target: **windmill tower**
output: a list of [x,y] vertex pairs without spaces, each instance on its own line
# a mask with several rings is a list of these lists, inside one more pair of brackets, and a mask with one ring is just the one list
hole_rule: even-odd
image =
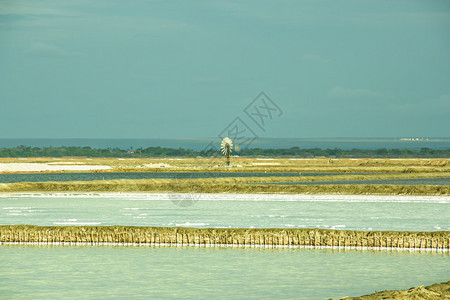
[[230,138],[226,137],[222,140],[221,146],[221,150],[222,154],[226,156],[227,167],[228,166],[230,165],[230,160],[232,148],[233,146],[232,141]]

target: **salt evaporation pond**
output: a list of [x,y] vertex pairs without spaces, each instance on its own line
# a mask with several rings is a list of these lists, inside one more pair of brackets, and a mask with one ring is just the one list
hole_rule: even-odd
[[388,196],[358,195],[354,196],[336,195],[280,195],[224,194],[111,194],[104,193],[94,194],[56,194],[0,194],[0,224],[26,224],[47,226],[70,225],[93,225],[164,226],[173,227],[182,226],[201,227],[268,228],[318,228],[358,230],[431,231],[450,230],[450,196]]
[[94,172],[96,173],[86,172],[82,173],[14,173],[0,174],[0,182],[4,183],[25,182],[37,182],[60,181],[81,181],[104,180],[127,179],[174,179],[197,178],[218,178],[241,177],[270,177],[275,176],[279,177],[302,176],[315,176],[338,175],[361,175],[378,174],[376,173],[331,173],[307,172],[303,173],[293,172],[271,172],[267,173],[263,172]]
[[[159,298],[232,299],[236,298],[265,299],[326,299],[330,297],[357,296],[387,289],[402,289],[449,280],[450,261],[448,251],[354,250],[329,249],[237,248],[160,247],[144,246],[105,246],[0,245],[0,298],[29,299],[68,298]],[[106,225],[232,227],[330,228],[360,230],[417,230],[424,231],[449,230],[450,196],[356,196],[304,195],[163,194],[56,194],[0,194],[0,224],[66,225]]]
[[302,249],[196,248],[105,246],[36,246],[2,245],[0,249],[0,298],[29,299],[112,299],[164,299],[169,298],[210,299],[327,299],[331,297],[358,296],[386,289],[406,289],[420,284],[427,285],[448,280],[450,267],[448,252],[390,251],[323,250]]

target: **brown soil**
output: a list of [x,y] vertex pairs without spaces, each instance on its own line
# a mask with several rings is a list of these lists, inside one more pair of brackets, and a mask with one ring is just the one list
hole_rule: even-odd
[[[225,166],[225,159],[221,158],[146,158],[144,159],[126,158],[10,158],[0,158],[0,163],[22,163],[29,162],[58,164],[58,162],[67,163],[82,163],[90,165],[106,165],[112,167],[111,172],[124,171],[152,171],[165,172],[169,171],[192,172],[203,172],[207,171],[222,172],[347,172],[351,173],[356,172],[397,173],[431,173],[450,172],[450,159],[331,159],[327,158],[317,159],[268,159],[246,158],[232,158],[230,167]],[[162,164],[167,166],[162,168]]]
[[[64,182],[22,183],[0,184],[0,192],[146,192],[227,193],[278,193],[301,194],[369,194],[392,195],[450,195],[450,186],[412,185],[349,185],[266,185],[261,183],[308,181],[413,178],[450,177],[450,159],[275,159],[233,158],[231,167],[226,167],[223,159],[197,158],[180,159],[176,158],[155,159],[111,158],[30,158],[26,159],[8,158],[1,158],[0,162],[5,163],[21,162],[58,163],[77,163],[93,165],[107,165],[113,168],[110,172],[124,171],[129,172],[151,171],[156,172],[241,172],[296,172],[299,176],[285,177],[263,177],[191,179],[154,179],[132,180],[103,180],[86,182],[80,181]],[[326,173],[330,172],[355,173],[376,173],[366,175],[301,176],[306,172],[319,172]]]
[[312,178],[299,176],[294,178],[290,177],[246,178],[220,178],[198,179],[149,179],[129,180],[125,179],[117,180],[78,181],[62,182],[31,182],[9,183],[0,183],[0,192],[115,192],[147,192],[164,193],[168,192],[191,193],[250,193],[305,194],[339,194],[356,195],[363,194],[386,195],[450,195],[450,186],[418,185],[354,185],[350,184],[346,185],[276,185],[256,184],[265,182],[329,180],[331,176],[316,177]]
[[388,291],[376,292],[376,293],[359,297],[345,297],[340,299],[351,300],[359,300],[357,299],[366,300],[389,299],[423,299],[425,300],[450,299],[450,281],[446,281],[448,282],[434,284],[426,287],[422,286],[411,288],[407,290],[400,290]]

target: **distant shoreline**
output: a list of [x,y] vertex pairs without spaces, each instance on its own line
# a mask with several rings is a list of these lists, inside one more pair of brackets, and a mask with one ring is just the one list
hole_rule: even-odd
[[[203,157],[207,158],[216,157],[220,157],[219,150],[212,145],[201,150],[195,150],[188,148],[161,147],[159,146],[130,148],[109,147],[105,148],[69,146],[47,147],[34,147],[21,145],[16,147],[0,147],[0,157],[7,158],[15,158],[72,157],[105,158],[157,158],[180,157],[186,158]],[[419,149],[411,148],[394,148],[381,145],[375,149],[367,149],[354,147],[350,149],[345,149],[337,147],[304,147],[294,146],[287,148],[243,148],[238,151],[233,150],[232,154],[236,157],[254,158],[259,157],[282,158],[401,158],[450,158],[450,144],[445,149],[434,149],[425,144]]]

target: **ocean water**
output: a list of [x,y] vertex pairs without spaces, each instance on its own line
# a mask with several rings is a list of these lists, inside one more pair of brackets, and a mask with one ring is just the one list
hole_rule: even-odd
[[[369,149],[373,150],[382,148],[393,149],[414,149],[418,150],[422,148],[441,149],[450,149],[450,137],[434,138],[425,138],[412,141],[399,138],[269,138],[259,137],[248,147],[253,148],[289,148],[293,147],[330,149],[337,148],[348,150],[355,148],[362,149]],[[221,139],[215,138],[193,138],[177,139],[173,138],[155,139],[45,139],[21,138],[19,139],[0,139],[0,148],[5,147],[16,147],[21,145],[33,147],[66,146],[76,146],[81,147],[88,146],[94,148],[118,148],[122,149],[155,147],[156,146],[174,148],[181,148],[197,150],[203,150],[211,141],[219,147]]]
[[103,225],[190,227],[242,228],[316,228],[353,230],[430,231],[450,230],[450,196],[387,196],[359,195],[354,196],[332,195],[262,195],[240,194],[113,194],[104,193],[90,194],[60,194],[0,194],[0,222],[7,225],[28,224],[46,226],[71,225]]
[[42,246],[0,245],[0,298],[6,299],[213,299],[327,299],[331,297],[358,296],[386,289],[407,289],[413,286],[442,282],[449,279],[450,261],[448,253],[392,251],[319,250],[305,249],[247,249],[178,247],[88,246]]

